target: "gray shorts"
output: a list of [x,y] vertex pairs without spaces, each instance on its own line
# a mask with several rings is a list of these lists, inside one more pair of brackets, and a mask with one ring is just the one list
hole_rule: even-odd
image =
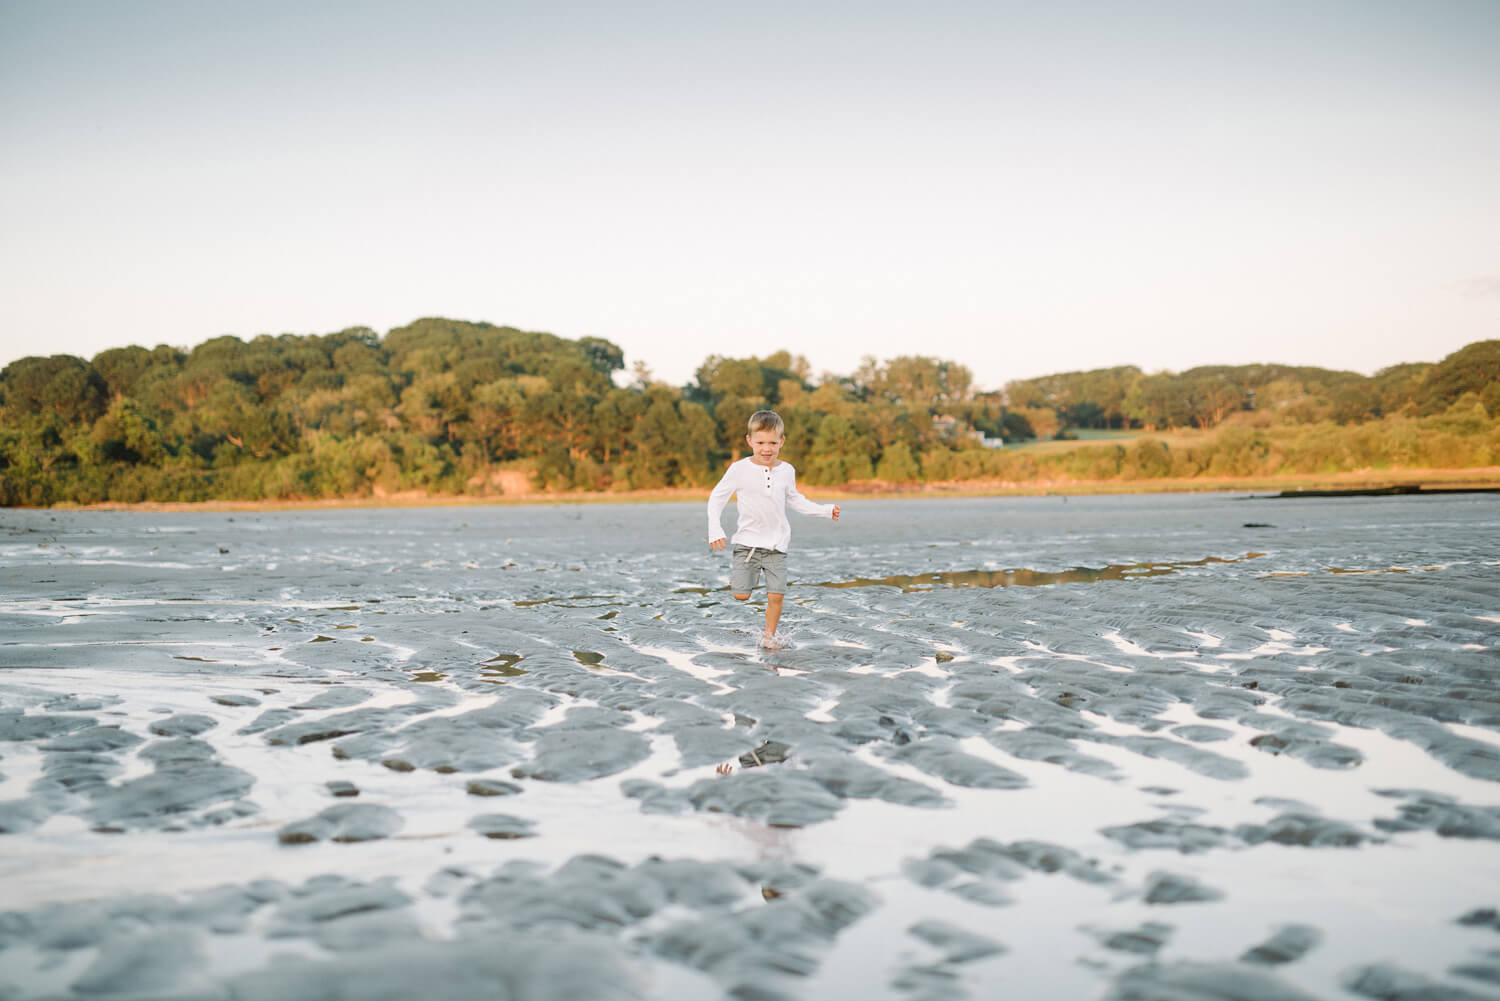
[[786,554],[779,551],[735,545],[733,551],[731,581],[731,594],[749,594],[760,579],[761,573],[765,575],[767,594],[784,594],[786,590]]

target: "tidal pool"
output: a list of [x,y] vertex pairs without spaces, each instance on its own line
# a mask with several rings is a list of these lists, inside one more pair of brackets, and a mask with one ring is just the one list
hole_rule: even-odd
[[794,518],[784,651],[756,651],[761,606],[729,597],[727,558],[706,549],[701,504],[527,506],[253,513],[0,512],[0,998],[313,999],[938,999],[1000,996],[1127,999],[1496,998],[1500,985],[1500,499],[1490,495],[1296,499],[1199,496],[849,501],[841,522]]

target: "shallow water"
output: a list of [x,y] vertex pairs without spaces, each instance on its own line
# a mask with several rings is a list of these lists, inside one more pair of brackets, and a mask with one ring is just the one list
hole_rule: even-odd
[[175,514],[3,511],[0,529],[0,997],[369,997],[954,998],[998,995],[1097,998],[1491,997],[1500,975],[1500,504],[1481,495],[1279,500],[1214,495],[851,502],[839,523],[796,518],[783,652],[756,651],[760,606],[727,595],[727,557],[708,553],[698,504]]

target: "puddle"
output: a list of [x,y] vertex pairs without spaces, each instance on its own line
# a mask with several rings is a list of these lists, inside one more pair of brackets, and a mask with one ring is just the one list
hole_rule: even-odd
[[502,653],[484,662],[480,672],[481,676],[512,678],[527,675],[527,671],[515,666],[524,659],[521,655],[513,653]]
[[618,595],[573,595],[538,599],[518,600],[513,603],[516,608],[525,608],[551,604],[557,604],[561,607],[601,607],[594,604],[568,604],[574,602],[614,602],[618,600]]

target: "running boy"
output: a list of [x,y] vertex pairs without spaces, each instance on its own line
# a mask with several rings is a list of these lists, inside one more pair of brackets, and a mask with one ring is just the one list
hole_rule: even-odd
[[745,601],[764,572],[767,595],[764,632],[758,645],[774,650],[783,646],[775,634],[781,616],[786,584],[785,557],[791,534],[786,512],[788,506],[800,513],[840,519],[839,505],[812,503],[797,491],[795,468],[777,458],[785,440],[784,423],[777,413],[762,409],[749,418],[746,440],[753,454],[732,464],[712,491],[707,506],[710,548],[715,552],[724,550],[725,538],[720,516],[731,495],[737,495],[738,523],[733,539],[731,591],[735,599]]

